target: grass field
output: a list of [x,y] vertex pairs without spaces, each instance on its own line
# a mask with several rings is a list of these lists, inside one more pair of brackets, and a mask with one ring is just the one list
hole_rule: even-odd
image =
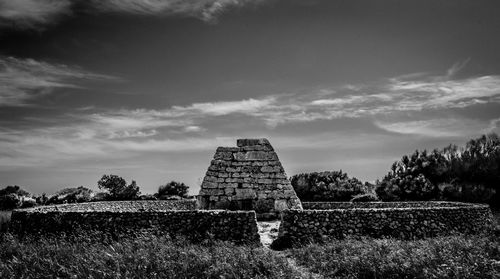
[[0,278],[183,278],[500,278],[500,248],[498,238],[491,236],[455,236],[416,241],[382,240],[369,239],[336,241],[324,246],[315,245],[279,252],[260,247],[236,246],[228,243],[218,242],[199,245],[186,244],[181,241],[174,242],[165,238],[143,238],[105,243],[94,243],[89,236],[75,240],[47,239],[20,242],[6,233],[0,243]]

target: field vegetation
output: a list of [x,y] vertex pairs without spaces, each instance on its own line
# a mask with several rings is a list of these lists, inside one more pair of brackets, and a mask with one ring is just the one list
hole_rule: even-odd
[[5,233],[0,241],[0,278],[255,278],[500,278],[500,249],[498,238],[494,236],[455,236],[413,241],[404,241],[389,239],[351,239],[340,241],[335,241],[323,246],[312,244],[305,247],[279,252],[260,247],[238,246],[225,242],[213,242],[209,241],[199,244],[189,244],[180,240],[172,240],[165,237],[147,237],[114,241],[108,240],[97,242],[91,235],[78,237],[77,239],[44,237],[40,239],[26,239],[21,241]]

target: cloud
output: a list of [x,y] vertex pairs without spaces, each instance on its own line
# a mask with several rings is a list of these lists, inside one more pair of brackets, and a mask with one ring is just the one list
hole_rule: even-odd
[[119,127],[123,121],[133,124],[137,127],[146,127],[150,128],[182,126],[194,126],[203,127],[204,123],[210,123],[217,117],[223,116],[232,117],[238,115],[244,115],[251,119],[260,121],[270,128],[289,123],[311,122],[321,120],[329,120],[343,118],[371,118],[375,119],[389,118],[402,113],[422,113],[426,111],[440,111],[452,108],[463,108],[478,104],[495,103],[500,102],[500,76],[487,76],[471,77],[460,79],[451,79],[446,76],[433,76],[421,74],[393,78],[381,83],[355,85],[356,91],[351,89],[354,85],[331,88],[325,88],[305,93],[298,93],[276,94],[257,98],[229,101],[222,101],[195,103],[185,106],[175,106],[159,110],[137,110],[129,111],[125,110],[99,115],[100,121],[117,122],[112,126]]
[[490,123],[482,121],[460,118],[449,118],[445,119],[435,119],[411,121],[391,122],[375,121],[376,126],[382,129],[393,133],[413,135],[432,137],[471,137],[476,136],[480,133],[489,133],[487,131],[490,127]]
[[26,105],[29,100],[51,92],[57,88],[81,88],[80,81],[89,80],[119,80],[118,78],[89,72],[76,67],[72,67],[61,64],[52,64],[32,59],[20,59],[12,57],[4,57],[0,56],[0,106],[19,106]]
[[[316,121],[349,118],[364,118],[380,129],[384,145],[390,133],[431,137],[469,137],[498,130],[498,113],[487,119],[470,119],[456,112],[452,115],[445,112],[451,108],[463,108],[477,104],[500,104],[500,76],[493,75],[470,77],[460,79],[420,73],[392,78],[381,82],[318,89],[307,92],[268,95],[263,97],[228,101],[198,102],[183,106],[173,106],[162,109],[121,109],[101,111],[94,107],[88,107],[59,116],[66,121],[47,121],[33,128],[20,127],[0,128],[0,165],[35,165],[48,158],[54,163],[77,158],[129,158],[139,152],[166,152],[211,150],[217,145],[233,145],[234,133],[246,134],[250,132],[249,122],[263,134],[274,134],[273,129],[283,124],[311,123]],[[30,99],[60,87],[79,87],[82,79],[108,79],[113,78],[87,72],[77,67],[51,64],[28,59],[2,58],[0,66],[0,105],[24,105]],[[307,145],[317,147],[324,147],[336,142],[335,131],[327,135],[280,137],[275,139],[283,148]],[[227,123],[235,124],[229,133],[226,127]],[[373,140],[374,134],[362,136],[367,140]],[[342,142],[353,145],[349,137]],[[440,118],[431,118],[438,114]],[[404,121],[411,116],[411,121]]]
[[15,27],[24,29],[27,28],[34,28],[52,23],[58,20],[61,16],[71,14],[71,1],[67,0],[0,0],[0,25],[11,24]]
[[221,14],[227,10],[233,8],[251,5],[256,5],[264,0],[90,0],[86,1],[74,0],[0,0],[0,25],[17,28],[26,29],[38,29],[50,24],[55,23],[63,16],[68,16],[75,12],[84,13],[107,13],[112,12],[130,14],[161,16],[166,16],[175,15],[198,18],[207,22],[213,22]]
[[174,114],[179,113],[183,114],[186,113],[198,114],[206,116],[206,115],[217,116],[226,115],[235,113],[248,114],[253,114],[258,112],[267,108],[276,101],[275,97],[269,96],[262,99],[255,99],[251,98],[246,100],[232,101],[221,102],[217,102],[195,103],[191,105],[186,107],[176,106],[172,107],[172,111]]
[[199,18],[205,21],[213,21],[216,17],[227,9],[245,5],[258,3],[260,1],[248,0],[199,0],[195,1],[183,0],[95,0],[91,3],[97,10],[107,12],[117,12],[152,15],[181,15]]
[[463,61],[459,62],[458,62],[453,65],[447,71],[446,77],[448,78],[452,78],[453,77],[467,65],[470,60],[470,58],[467,59]]

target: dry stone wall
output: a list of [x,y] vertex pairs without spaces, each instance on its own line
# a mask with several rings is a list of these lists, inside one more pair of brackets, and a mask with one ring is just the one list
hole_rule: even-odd
[[275,151],[267,139],[238,139],[236,147],[218,147],[203,181],[199,195],[200,207],[204,209],[254,210],[257,212],[259,219],[278,217],[279,212],[289,209],[302,209],[301,203],[287,177]]
[[488,205],[443,202],[435,204],[430,202],[422,203],[404,203],[394,204],[368,203],[379,207],[360,208],[363,203],[355,205],[360,207],[347,208],[349,203],[337,203],[340,209],[320,210],[292,210],[283,212],[280,226],[278,239],[272,244],[276,247],[282,247],[305,244],[312,242],[323,242],[332,239],[342,239],[348,236],[392,237],[403,239],[414,239],[459,233],[474,234],[488,231],[492,224],[492,215]]
[[121,207],[91,207],[85,208],[81,203],[79,207],[65,207],[65,205],[16,210],[12,213],[10,229],[12,233],[21,237],[43,235],[73,235],[83,233],[94,233],[98,236],[111,236],[117,238],[149,235],[168,236],[174,238],[180,237],[193,241],[201,241],[207,239],[229,241],[240,244],[260,245],[260,240],[257,227],[255,211],[228,211],[216,210],[212,211],[198,210],[173,210],[148,208],[148,210],[134,210],[128,205]]

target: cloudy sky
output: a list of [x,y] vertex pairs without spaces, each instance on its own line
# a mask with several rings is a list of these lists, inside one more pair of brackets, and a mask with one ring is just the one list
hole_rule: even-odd
[[136,180],[143,192],[154,192],[160,184],[173,180],[184,181],[196,192],[217,146],[234,146],[238,137],[266,137],[272,142],[289,176],[302,172],[341,169],[366,182],[383,177],[394,160],[417,149],[440,148],[450,143],[463,144],[470,138],[500,130],[500,2],[496,0],[412,1],[388,0],[381,1],[335,0],[315,1],[281,0],[0,0],[0,186],[16,184],[36,193],[52,193],[58,189],[83,185],[95,189],[101,175],[110,173]]

